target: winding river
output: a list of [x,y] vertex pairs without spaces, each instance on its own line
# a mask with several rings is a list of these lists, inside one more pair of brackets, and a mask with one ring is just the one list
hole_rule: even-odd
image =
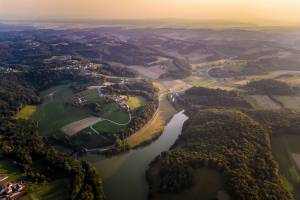
[[150,162],[162,152],[168,150],[175,142],[178,137],[181,133],[183,124],[188,118],[182,111],[173,116],[173,117],[165,128],[162,135],[154,142],[147,146],[132,150],[126,153],[109,158],[105,158],[104,156],[94,155],[87,155],[85,159],[94,164],[104,181],[104,188],[106,196],[108,200],[118,200],[122,199],[139,200],[147,200],[148,187],[145,176],[146,171]]

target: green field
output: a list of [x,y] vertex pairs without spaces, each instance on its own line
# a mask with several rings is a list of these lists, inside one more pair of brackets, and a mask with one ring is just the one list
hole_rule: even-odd
[[99,101],[103,102],[104,100],[104,98],[100,98],[98,93],[97,89],[94,89],[90,90],[86,90],[82,92],[79,93],[80,96],[85,97],[83,98],[89,102],[99,102]]
[[41,94],[44,100],[42,104],[37,106],[37,111],[33,114],[33,118],[38,122],[40,131],[44,134],[49,135],[58,132],[64,126],[68,124],[82,119],[91,116],[91,112],[89,110],[71,105],[71,99],[74,94],[68,85],[62,85],[50,89],[45,91]]
[[104,122],[100,122],[93,126],[97,131],[101,133],[101,132],[110,133],[116,133],[123,130],[126,130],[127,126],[126,125],[122,126],[120,126],[113,124],[112,123],[107,121],[102,121]]
[[31,117],[36,111],[36,106],[31,105],[27,105],[21,109],[16,115],[16,118],[19,119],[27,119],[31,118]]
[[280,173],[283,177],[283,179],[288,188],[292,188],[293,189],[296,196],[296,200],[300,198],[300,174],[294,161],[292,158],[292,153],[300,153],[300,136],[298,135],[276,135],[278,136],[273,136],[271,140],[272,144],[272,151],[275,158],[278,162],[280,167]]

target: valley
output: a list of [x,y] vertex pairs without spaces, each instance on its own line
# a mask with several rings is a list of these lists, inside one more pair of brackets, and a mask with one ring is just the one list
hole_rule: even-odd
[[[103,178],[104,192],[108,200],[127,199],[192,199],[196,196],[203,199],[299,199],[300,180],[298,139],[300,102],[299,61],[300,48],[293,44],[298,40],[277,42],[277,39],[293,34],[288,30],[190,29],[146,28],[136,29],[114,28],[87,28],[64,30],[35,29],[16,32],[0,32],[0,73],[4,78],[1,82],[0,94],[1,122],[0,153],[4,155],[5,164],[11,156],[21,167],[16,179],[7,165],[1,174],[7,174],[15,180],[33,180],[41,175],[46,181],[37,180],[31,187],[41,193],[28,192],[22,199],[42,198],[55,199],[67,190],[52,192],[63,184],[69,185],[67,195],[80,197],[87,186],[89,192],[102,197],[102,182],[98,174]],[[23,152],[12,143],[27,122],[29,127],[25,128],[29,138],[35,133],[33,141],[41,141],[42,147],[36,146]],[[77,178],[66,176],[52,177],[47,167],[39,170],[34,167],[37,162],[50,163],[61,162],[63,171],[75,170]],[[20,145],[26,146],[28,141],[20,141]],[[12,124],[19,124],[14,130]],[[89,180],[90,173],[95,179]]]

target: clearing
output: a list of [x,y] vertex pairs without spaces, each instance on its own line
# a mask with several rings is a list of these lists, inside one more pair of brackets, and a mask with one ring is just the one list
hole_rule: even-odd
[[272,100],[269,96],[265,95],[252,95],[250,96],[246,96],[245,99],[250,103],[253,108],[261,110],[277,110],[281,109],[281,106],[277,103]]
[[31,117],[36,111],[36,106],[31,105],[27,105],[25,106],[16,114],[16,118],[19,119],[27,119],[31,118]]

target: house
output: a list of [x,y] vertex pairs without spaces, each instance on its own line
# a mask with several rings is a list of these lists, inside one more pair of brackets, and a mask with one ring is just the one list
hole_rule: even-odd
[[24,194],[25,190],[25,184],[21,181],[16,183],[8,182],[0,186],[0,199],[15,199],[23,194]]

